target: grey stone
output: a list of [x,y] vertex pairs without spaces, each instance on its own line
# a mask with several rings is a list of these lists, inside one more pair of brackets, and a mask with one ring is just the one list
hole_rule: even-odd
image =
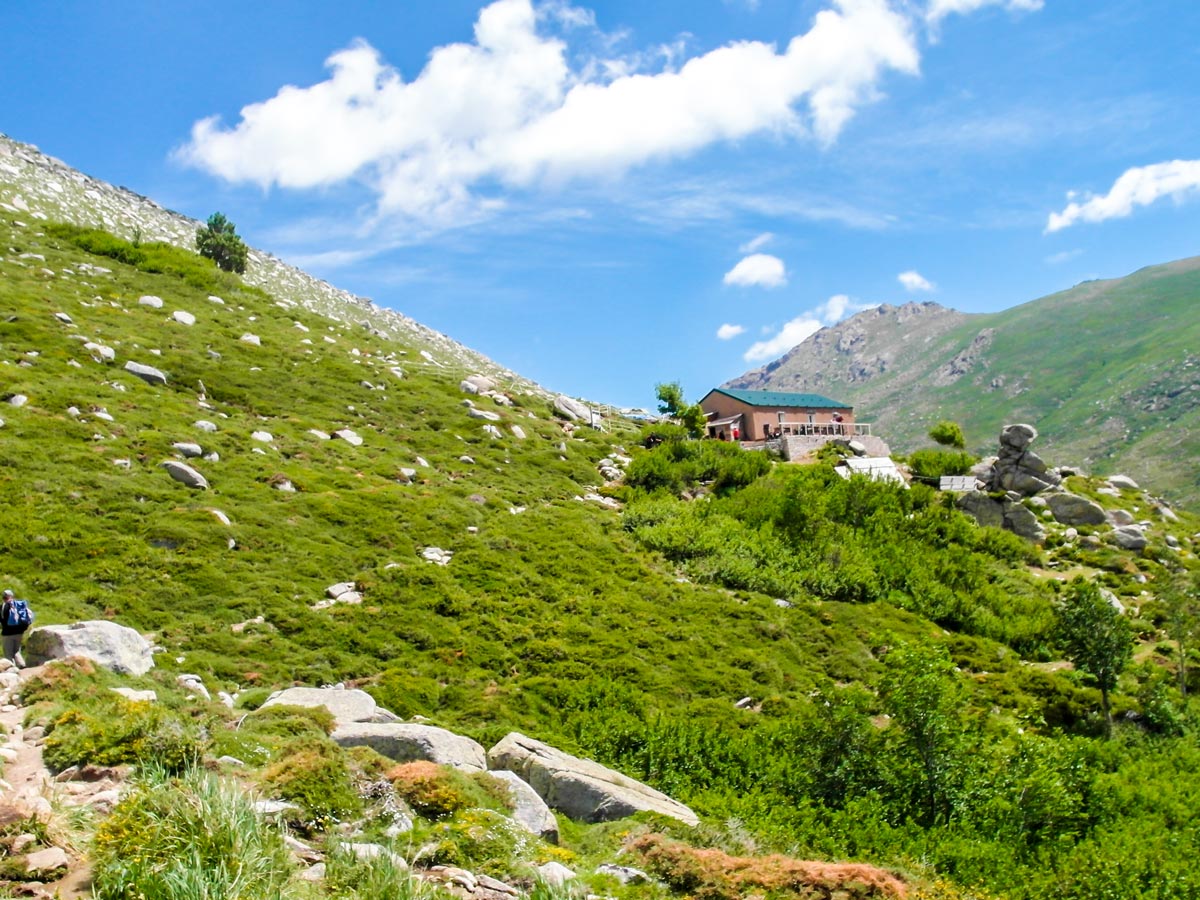
[[469,771],[483,771],[488,768],[487,757],[483,747],[473,740],[433,726],[408,723],[355,723],[338,727],[332,734],[332,739],[342,747],[368,746],[385,756],[400,762],[425,760]]
[[349,429],[340,429],[332,433],[332,437],[338,438],[354,446],[361,446],[363,443],[363,438],[353,431]]
[[149,384],[154,385],[165,385],[168,381],[167,375],[157,368],[132,361],[127,361],[124,367],[125,370],[138,377]]
[[156,309],[162,308],[163,302],[161,298],[151,295],[144,295],[139,298],[138,303],[141,305]]
[[176,322],[188,326],[192,326],[196,323],[196,319],[194,315],[188,312],[180,310],[177,310],[172,313],[172,319]]
[[583,421],[590,422],[594,414],[588,406],[564,395],[560,395],[555,398],[554,409],[572,421]]
[[978,525],[992,527],[1003,527],[1003,507],[1000,501],[992,499],[987,493],[980,491],[972,491],[960,495],[955,502],[958,508],[975,519]]
[[1045,538],[1044,529],[1034,513],[1020,504],[1010,502],[1005,504],[1004,513],[1004,527],[1020,536],[1036,542],[1042,542]]
[[205,686],[200,676],[193,674],[181,674],[175,679],[182,689],[202,697],[206,700],[211,700],[211,696],[208,690]]
[[1148,541],[1144,533],[1135,525],[1115,527],[1110,536],[1111,541],[1123,549],[1134,551],[1139,551],[1147,547]]
[[94,342],[90,341],[84,344],[84,349],[88,350],[95,361],[107,363],[115,360],[115,351],[110,347]]
[[203,489],[208,489],[209,485],[205,476],[187,464],[173,460],[166,460],[160,464],[173,479],[189,487]]
[[121,695],[127,699],[134,702],[157,702],[157,696],[155,690],[139,690],[127,687],[115,687],[110,690]]
[[294,687],[273,693],[262,705],[261,709],[279,705],[310,707],[322,707],[328,710],[333,716],[337,726],[365,723],[374,721],[379,711],[375,700],[364,691],[352,689]]
[[480,419],[490,422],[494,422],[502,420],[500,414],[493,412],[472,407],[467,409],[468,416],[473,418]]
[[698,825],[699,819],[692,810],[658,791],[595,762],[574,757],[544,743],[513,732],[496,744],[487,754],[488,768],[515,771],[552,807],[572,817],[590,823],[622,818],[644,810],[669,816],[691,825]]
[[650,881],[650,877],[643,871],[630,867],[606,863],[596,867],[595,873],[603,875],[608,875],[615,878],[623,884],[640,884]]
[[1038,436],[1038,432],[1034,426],[1027,424],[1010,424],[1003,428],[999,439],[1001,444],[1019,451],[1025,450]]
[[107,621],[94,620],[65,625],[51,625],[32,629],[26,638],[23,651],[28,664],[34,666],[53,660],[74,657],[86,658],[119,674],[141,675],[153,668],[154,664],[150,645],[136,630]]
[[216,424],[207,420],[198,420],[194,423],[194,427],[202,431],[209,433],[213,433],[217,432],[218,428]]
[[545,884],[552,887],[561,887],[568,881],[577,877],[575,872],[564,865],[555,861],[551,861],[537,867],[538,878]]
[[197,444],[189,442],[175,442],[171,447],[177,451],[186,458],[197,458],[203,456],[203,450],[201,446]]
[[251,439],[262,443],[271,443],[274,439],[273,435],[268,432],[259,430],[251,433]]
[[67,868],[69,864],[69,858],[65,850],[59,847],[50,847],[28,854],[25,858],[25,870],[28,875],[43,878]]
[[1133,479],[1125,475],[1119,474],[1109,477],[1107,480],[1110,485],[1119,489],[1139,490],[1139,486]]
[[238,339],[242,342],[255,346],[261,346],[261,339],[256,335],[252,333],[245,333]]
[[492,777],[502,782],[508,787],[514,806],[511,818],[524,829],[552,843],[558,843],[558,833],[557,822],[552,812],[540,795],[516,773],[506,770],[496,770],[487,773]]
[[1134,517],[1129,511],[1121,509],[1115,509],[1108,512],[1107,517],[1109,522],[1116,526],[1132,525],[1135,521]]
[[1105,511],[1100,505],[1086,498],[1068,493],[1056,493],[1048,495],[1047,502],[1057,522],[1066,525],[1094,525],[1103,524],[1106,520]]

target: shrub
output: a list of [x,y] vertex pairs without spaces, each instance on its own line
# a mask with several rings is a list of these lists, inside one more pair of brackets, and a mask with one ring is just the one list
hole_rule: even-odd
[[908,458],[908,463],[914,475],[921,478],[936,480],[943,476],[960,476],[968,473],[977,460],[972,455],[960,451],[933,449],[923,449],[914,452]]
[[293,868],[280,834],[258,818],[247,795],[236,784],[226,783],[212,775],[195,771],[176,781],[154,773],[135,785],[97,827],[92,847],[93,889],[96,900],[167,900],[236,897],[240,900],[277,900]]
[[152,762],[170,773],[178,773],[195,764],[201,757],[203,746],[197,726],[179,718],[163,707],[148,703],[128,701],[111,694],[114,699],[87,711],[73,706],[52,719],[44,745],[44,761],[54,770],[61,770],[73,765],[111,765]]
[[354,789],[346,762],[341,750],[327,738],[304,738],[287,746],[281,751],[279,760],[271,765],[262,775],[263,784],[280,798],[298,804],[306,817],[301,824],[309,830],[323,830],[348,815],[354,815],[362,811],[362,801]]
[[242,730],[253,734],[289,738],[312,736],[324,737],[332,733],[335,726],[335,718],[325,707],[308,707],[284,705],[277,705],[255,711],[244,718],[241,726]]
[[501,878],[511,875],[521,864],[536,860],[542,843],[506,816],[491,810],[475,808],[460,811],[437,826],[432,836],[436,842],[425,859],[429,864],[459,866]]
[[391,782],[400,796],[405,799],[419,815],[432,820],[443,819],[471,805],[471,796],[464,777],[453,769],[426,761],[414,761],[399,765],[387,772],[385,776]]

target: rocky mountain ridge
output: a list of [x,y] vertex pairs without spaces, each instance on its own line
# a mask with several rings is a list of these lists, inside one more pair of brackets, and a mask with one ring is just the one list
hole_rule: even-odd
[[[99,227],[127,240],[159,241],[194,251],[196,229],[204,224],[165,207],[127,188],[114,186],[85,174],[27,144],[0,134],[0,210],[17,217],[38,221],[55,220],[88,227]],[[431,358],[425,362],[482,372],[531,392],[544,393],[536,384],[455,340],[395,310],[388,309],[321,280],[265,251],[250,248],[245,281],[340,325],[363,326],[385,337],[401,338],[422,348]]]
[[996,313],[968,315],[930,302],[877,307],[817,332],[778,360],[728,382],[729,387],[823,393],[854,405],[858,421],[869,422],[901,453],[928,446],[927,430],[940,419],[954,419],[963,426],[971,449],[984,453],[1004,423],[1016,420],[1036,422],[1047,450],[1099,475],[1123,471],[1166,495],[1191,502],[1200,497],[1200,468],[1191,461],[1200,455],[1200,375],[1196,348],[1200,346],[1200,321],[1192,313],[1200,294],[1200,256],[1145,268],[1123,278],[1094,281]]

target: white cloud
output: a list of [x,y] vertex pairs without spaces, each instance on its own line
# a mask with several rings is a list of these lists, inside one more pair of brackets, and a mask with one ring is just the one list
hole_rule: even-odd
[[1037,11],[1043,8],[1044,0],[930,0],[926,13],[926,18],[930,23],[935,24],[945,17],[952,14],[968,14],[988,6],[1002,6],[1011,11]]
[[745,327],[741,325],[731,324],[726,323],[721,325],[717,331],[717,337],[721,340],[729,340],[745,332]]
[[746,254],[752,254],[773,240],[774,234],[770,232],[764,232],[739,247],[739,252]]
[[1055,265],[1063,263],[1082,255],[1084,251],[1077,248],[1075,249],[1057,252],[1046,257],[1044,261],[1048,264]]
[[769,361],[781,356],[822,328],[835,324],[847,316],[872,308],[878,304],[860,303],[843,294],[831,296],[826,302],[787,322],[775,335],[753,344],[742,356],[747,363]]
[[898,274],[897,279],[906,290],[910,292],[926,292],[934,290],[935,285],[922,276],[914,270],[909,270]]
[[495,0],[479,12],[473,41],[434,48],[424,69],[409,82],[363,40],[329,56],[330,77],[309,87],[283,86],[272,98],[243,107],[239,121],[227,128],[215,116],[196,122],[177,158],[229,181],[297,189],[321,188],[359,178],[377,193],[379,213],[448,224],[500,208],[504,190],[559,183],[573,179],[617,175],[647,162],[690,154],[712,144],[764,133],[807,136],[829,145],[860,107],[878,98],[880,81],[890,72],[917,74],[920,57],[911,21],[886,0],[833,0],[781,51],[763,42],[739,41],[687,59],[661,62],[657,72],[615,69],[591,58],[572,71],[564,38],[545,33],[546,29],[592,28],[590,14],[560,1],[535,7],[530,0]]
[[1178,201],[1200,189],[1200,160],[1175,160],[1126,170],[1114,183],[1107,194],[1102,196],[1090,196],[1083,202],[1074,201],[1074,194],[1068,194],[1069,204],[1060,213],[1051,213],[1045,229],[1047,233],[1055,232],[1079,222],[1098,223],[1113,218],[1121,218],[1130,215],[1136,207],[1148,205],[1164,197],[1170,197]]
[[731,270],[725,274],[723,280],[724,284],[747,287],[754,286],[769,288],[778,288],[787,284],[787,275],[783,261],[777,257],[767,254],[753,254],[743,258]]

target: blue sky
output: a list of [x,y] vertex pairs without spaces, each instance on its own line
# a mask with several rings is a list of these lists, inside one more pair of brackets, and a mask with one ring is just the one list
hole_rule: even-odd
[[200,219],[221,209],[247,240],[347,289],[409,314],[553,389],[621,405],[651,406],[655,382],[679,379],[690,397],[782,354],[815,328],[873,304],[928,300],[973,313],[1006,308],[1073,285],[1200,252],[1200,4],[1181,0],[616,0],[554,0],[199,3],[46,0],[5,9],[6,49],[0,57],[0,129],[85,171]]

